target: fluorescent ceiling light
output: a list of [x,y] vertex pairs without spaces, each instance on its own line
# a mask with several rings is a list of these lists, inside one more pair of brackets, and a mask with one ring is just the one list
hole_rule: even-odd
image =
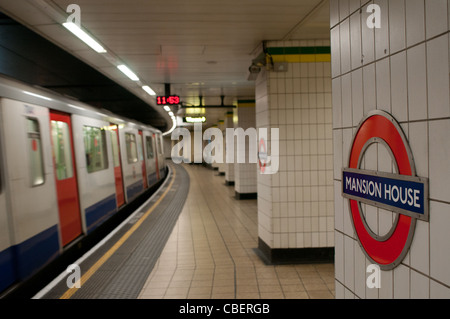
[[197,115],[204,114],[206,113],[206,109],[201,107],[190,107],[185,109],[186,114],[192,114]]
[[148,93],[149,95],[154,96],[157,94],[148,86],[146,85],[141,87],[143,88],[142,89]]
[[139,79],[135,73],[131,71],[128,67],[122,64],[123,65],[118,65],[117,68],[133,81],[139,81]]
[[105,53],[107,52],[100,44],[84,31],[74,23],[70,22],[66,22],[62,25],[94,50],[99,53]]
[[186,117],[186,122],[191,123],[202,123],[206,121],[206,118],[204,117]]
[[166,110],[168,112],[172,111],[171,110],[169,106],[167,105],[164,106],[164,110]]
[[174,115],[174,113],[170,111],[169,114],[172,118]]

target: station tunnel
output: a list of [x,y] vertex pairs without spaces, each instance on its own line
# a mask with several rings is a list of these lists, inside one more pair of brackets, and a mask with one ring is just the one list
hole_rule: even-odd
[[[447,160],[450,155],[449,0],[382,1],[322,0],[238,1],[80,0],[75,4],[66,0],[0,1],[0,297],[7,299],[267,299],[450,299],[449,249],[450,173]],[[265,310],[254,302],[235,310],[240,314]],[[215,309],[224,315],[232,308]]]

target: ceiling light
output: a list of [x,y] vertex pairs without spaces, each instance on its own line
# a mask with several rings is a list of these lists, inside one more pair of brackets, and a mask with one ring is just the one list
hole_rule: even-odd
[[164,106],[164,110],[166,110],[168,112],[172,111],[171,110],[169,106],[167,105]]
[[[131,71],[128,67],[122,64],[123,65],[118,65],[117,68],[133,81],[139,81],[139,79],[135,73]],[[144,87],[143,88],[145,91]]]
[[105,53],[107,52],[100,44],[84,31],[77,25],[74,23],[70,22],[66,22],[62,25],[94,50],[99,53]]
[[174,113],[170,111],[168,114],[172,117],[174,116]]
[[186,108],[185,111],[186,114],[193,114],[198,115],[207,113],[205,108],[197,107],[188,107],[190,108]]
[[206,119],[203,115],[203,117],[185,117],[185,121],[188,123],[203,123],[207,120]]
[[142,89],[146,91],[149,95],[154,96],[157,94],[148,86],[146,85],[141,87],[143,88]]

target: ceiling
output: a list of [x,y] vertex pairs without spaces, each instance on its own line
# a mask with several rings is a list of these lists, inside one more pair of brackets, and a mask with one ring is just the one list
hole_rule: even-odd
[[7,16],[0,12],[0,74],[8,76],[29,84],[38,86],[78,100],[93,106],[109,110],[116,114],[142,121],[162,130],[167,129],[167,123],[157,112],[146,103],[124,88],[96,70]]
[[[184,105],[199,105],[201,95],[204,106],[216,106],[222,103],[221,96],[225,96],[224,105],[234,105],[238,99],[254,98],[254,82],[247,80],[249,67],[256,49],[265,40],[316,39],[329,39],[329,0],[137,0],[76,0],[81,9],[81,25],[107,49],[108,53],[102,55],[93,51],[61,26],[69,14],[65,12],[72,0],[0,0],[0,9],[32,30],[40,34],[122,86],[153,108],[168,124],[171,120],[161,106],[156,106],[155,98],[148,95],[135,83],[122,74],[114,64],[121,61],[130,67],[139,77],[142,83],[149,85],[159,95],[165,95],[165,83],[171,83],[171,94],[179,95]],[[226,112],[226,108],[207,108],[207,120],[209,125],[214,124]]]

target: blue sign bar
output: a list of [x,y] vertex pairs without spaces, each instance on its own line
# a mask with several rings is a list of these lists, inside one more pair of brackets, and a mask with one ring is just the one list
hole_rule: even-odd
[[342,181],[343,191],[343,196],[347,198],[352,199],[413,217],[423,220],[428,220],[428,183],[427,179],[418,177],[387,173],[352,169],[344,169]]

